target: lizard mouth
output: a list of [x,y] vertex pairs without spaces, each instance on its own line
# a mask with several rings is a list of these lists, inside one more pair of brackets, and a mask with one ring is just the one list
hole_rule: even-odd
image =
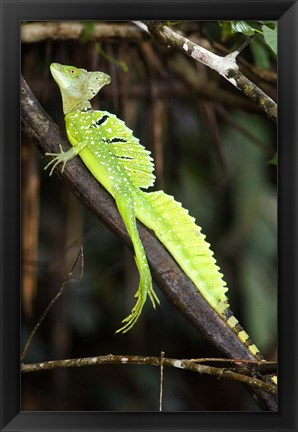
[[59,66],[61,66],[57,63],[52,63],[50,66],[50,70],[52,75],[58,86],[66,89],[70,85],[69,81],[61,71],[60,73]]

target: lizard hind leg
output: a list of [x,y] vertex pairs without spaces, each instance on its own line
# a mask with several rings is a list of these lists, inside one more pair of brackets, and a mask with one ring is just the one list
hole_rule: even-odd
[[137,321],[141,313],[148,294],[154,308],[159,301],[153,289],[151,274],[143,245],[139,237],[139,234],[137,229],[133,197],[129,191],[125,189],[116,194],[115,199],[118,209],[124,222],[133,244],[135,255],[135,259],[139,274],[140,277],[139,286],[135,296],[137,300],[129,315],[122,322],[123,326],[115,332],[121,332],[125,333],[131,329]]

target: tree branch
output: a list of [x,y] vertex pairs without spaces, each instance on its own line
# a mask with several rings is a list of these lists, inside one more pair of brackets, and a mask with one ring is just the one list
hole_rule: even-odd
[[177,359],[162,357],[152,357],[128,355],[117,355],[109,354],[104,356],[59,360],[28,364],[21,363],[21,372],[26,373],[48,370],[60,368],[92,366],[110,364],[133,364],[140,365],[161,366],[161,359],[162,361],[162,366],[171,367],[188,370],[202,374],[206,374],[215,376],[219,378],[231,379],[256,388],[261,389],[274,395],[277,395],[277,388],[274,384],[269,384],[258,379],[232,371],[226,368],[221,368],[203,365],[191,360],[185,359]]
[[[183,272],[168,252],[149,229],[138,223],[138,229],[147,254],[153,277],[160,288],[176,307],[192,324],[198,330],[212,343],[228,357],[254,360],[253,356],[224,322],[209,305],[200,294],[198,290]],[[80,158],[75,158],[67,163],[62,174],[59,169],[55,171],[58,176],[66,182],[69,187],[85,206],[111,230],[115,233],[132,249],[132,244],[112,197],[108,193],[96,180],[87,169]],[[60,143],[65,150],[70,147],[68,142],[57,126],[42,108],[32,93],[25,80],[21,76],[21,113],[22,129],[37,145],[43,154],[47,152],[58,152]],[[276,411],[276,398],[261,390],[253,390],[253,396],[264,409]]]
[[166,26],[162,23],[157,21],[144,21],[149,31],[156,40],[167,47],[172,47],[180,51],[205,65],[214,70],[222,76],[247,96],[261,108],[271,120],[276,121],[277,119],[277,106],[275,102],[258,87],[240,72],[236,62],[236,58],[239,53],[236,51],[227,55],[224,57],[219,56],[198,45],[181,35],[175,32],[170,28]]
[[[57,21],[53,22],[43,22],[23,24],[21,27],[21,39],[22,43],[33,43],[51,39],[53,40],[78,39],[84,36],[85,30],[84,23],[75,21],[67,22],[62,22]],[[143,36],[137,28],[131,24],[127,23],[110,23],[98,22],[100,23],[95,23],[92,29],[88,35],[88,40],[92,41],[113,39],[136,40],[144,40]]]

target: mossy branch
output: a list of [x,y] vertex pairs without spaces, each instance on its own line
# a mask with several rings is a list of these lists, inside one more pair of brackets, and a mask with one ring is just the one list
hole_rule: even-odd
[[120,364],[124,365],[128,364],[156,366],[160,367],[162,360],[162,365],[165,367],[172,367],[195,372],[201,374],[206,374],[215,376],[219,378],[230,379],[265,391],[276,396],[277,392],[277,388],[275,385],[267,383],[259,379],[236,372],[227,368],[222,368],[200,364],[198,360],[178,359],[162,357],[153,357],[129,355],[117,355],[109,354],[104,356],[59,360],[28,364],[21,363],[21,372],[25,373],[49,370],[59,368],[79,367],[88,366],[94,366],[110,364]]

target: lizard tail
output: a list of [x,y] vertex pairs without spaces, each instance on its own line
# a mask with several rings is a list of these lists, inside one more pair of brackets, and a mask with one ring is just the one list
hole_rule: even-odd
[[153,230],[159,239],[175,259],[179,265],[193,282],[196,286],[201,294],[210,305],[226,323],[230,329],[234,332],[243,345],[245,345],[256,360],[262,361],[264,360],[259,350],[241,326],[230,310],[228,300],[226,293],[228,289],[208,243],[205,241],[205,235],[201,233],[201,228],[195,224],[195,219],[189,215],[187,210],[183,208],[181,204],[175,201],[173,197],[166,194],[162,191],[148,193],[142,192],[142,198],[136,208],[136,215],[147,227]]

